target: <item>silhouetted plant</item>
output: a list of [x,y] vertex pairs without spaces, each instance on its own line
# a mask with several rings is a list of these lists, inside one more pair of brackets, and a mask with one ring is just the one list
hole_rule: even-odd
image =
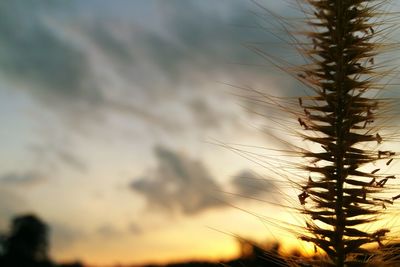
[[[293,31],[288,30],[291,25],[281,20],[279,25],[290,34],[291,44],[295,45],[307,64],[299,67],[285,66],[274,56],[256,46],[248,46],[254,51],[283,70],[288,72],[305,85],[309,90],[304,96],[293,98],[284,98],[274,97],[250,88],[240,88],[256,94],[247,98],[258,105],[278,108],[283,112],[293,115],[302,130],[288,127],[281,114],[273,113],[264,116],[289,130],[286,135],[290,132],[301,138],[304,144],[295,144],[286,139],[279,138],[289,149],[284,151],[306,159],[305,163],[296,163],[296,167],[308,174],[306,178],[299,173],[294,173],[284,169],[293,167],[290,162],[269,156],[268,160],[262,154],[248,153],[232,148],[267,168],[273,173],[282,174],[301,191],[298,197],[301,207],[293,208],[306,216],[306,228],[299,235],[302,240],[310,242],[325,252],[327,256],[324,260],[318,260],[311,263],[320,266],[363,266],[377,261],[378,257],[362,257],[370,253],[365,249],[370,245],[376,244],[382,248],[391,229],[378,227],[376,223],[382,215],[387,214],[386,210],[400,195],[393,193],[395,176],[384,171],[395,159],[396,153],[384,147],[384,140],[395,140],[395,136],[385,135],[385,128],[395,116],[391,111],[394,105],[394,99],[378,97],[392,77],[388,76],[393,72],[387,70],[388,64],[380,58],[381,53],[393,48],[393,44],[385,43],[385,35],[390,27],[385,25],[384,17],[388,15],[385,4],[389,1],[381,0],[304,0],[303,2],[295,1],[306,16],[306,28],[303,32],[297,28]],[[263,6],[259,5],[270,16],[278,17]],[[389,251],[382,249],[382,253],[388,259]],[[295,176],[303,178],[300,182],[294,180]],[[271,162],[278,162],[279,170]],[[392,266],[396,263],[392,261],[387,265]]]
[[314,95],[299,98],[299,105],[305,112],[297,119],[306,132],[303,136],[305,140],[320,145],[319,149],[303,151],[303,156],[311,159],[313,164],[302,167],[310,173],[310,177],[302,186],[303,191],[298,197],[304,208],[304,212],[310,219],[307,223],[308,234],[302,235],[302,239],[313,243],[325,251],[330,260],[324,264],[335,266],[350,266],[361,264],[354,255],[365,252],[361,246],[376,242],[381,246],[386,234],[391,230],[383,228],[371,231],[362,226],[377,220],[377,216],[387,204],[392,204],[393,199],[381,196],[387,182],[395,177],[380,173],[379,166],[371,170],[361,168],[367,164],[385,160],[387,166],[391,163],[395,153],[389,150],[381,151],[367,144],[381,144],[383,140],[374,123],[378,116],[379,108],[384,107],[384,100],[375,98],[371,90],[380,89],[376,81],[381,78],[374,61],[379,47],[383,45],[378,43],[375,36],[378,23],[374,20],[378,15],[377,7],[385,1],[355,0],[307,0],[314,11],[308,23],[313,30],[305,34],[312,42],[312,47],[305,50],[304,54],[309,58],[310,62],[297,76],[314,91]]

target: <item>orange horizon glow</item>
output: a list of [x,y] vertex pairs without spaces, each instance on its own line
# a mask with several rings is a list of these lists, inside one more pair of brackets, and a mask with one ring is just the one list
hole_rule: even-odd
[[[240,247],[235,234],[206,228],[199,228],[199,233],[196,235],[192,234],[192,238],[197,240],[197,242],[190,242],[189,236],[179,236],[173,231],[159,235],[158,243],[168,244],[169,249],[163,250],[157,250],[158,245],[156,239],[151,238],[154,242],[154,250],[148,249],[141,251],[135,251],[132,246],[129,240],[122,239],[116,244],[102,245],[98,239],[85,244],[77,244],[73,250],[68,251],[67,255],[55,252],[54,259],[59,262],[67,262],[79,260],[90,266],[111,266],[119,264],[132,264],[136,265],[155,264],[162,264],[193,261],[205,261],[218,262],[231,260],[239,257],[241,252]],[[253,222],[253,232],[241,235],[246,239],[266,247],[277,242],[281,245],[280,252],[283,255],[289,255],[296,251],[305,256],[313,255],[314,251],[314,247],[310,244],[302,241],[291,235],[291,233],[286,233],[280,229],[265,229],[265,224],[257,225],[257,219],[251,216],[247,219]],[[288,221],[293,220],[292,215],[288,214],[281,219]],[[244,218],[238,218],[237,221],[244,220],[242,225],[246,225]],[[78,260],[73,255],[82,255]],[[243,228],[239,224],[234,227]],[[207,216],[216,216],[211,213]],[[258,236],[264,236],[264,238],[256,237]],[[225,229],[222,226],[218,229]],[[271,235],[274,232],[275,236]]]
[[[228,246],[210,250],[206,248],[202,251],[198,250],[196,254],[189,256],[177,256],[173,251],[169,256],[167,252],[159,254],[157,253],[142,254],[140,259],[138,258],[134,259],[129,251],[118,253],[114,252],[110,253],[101,253],[94,251],[86,251],[87,256],[80,259],[60,256],[53,258],[58,262],[68,262],[81,261],[87,266],[101,267],[114,266],[119,264],[126,265],[144,266],[145,265],[162,265],[174,263],[180,263],[193,261],[208,262],[223,262],[239,258],[241,251],[238,243],[232,241]],[[301,256],[309,257],[315,254],[313,245],[296,239],[292,240],[290,239],[280,243],[281,247],[279,251],[281,255],[288,256],[297,251]],[[275,241],[271,240],[271,242],[260,244],[263,245],[272,245]],[[301,242],[302,246],[299,246],[299,242]],[[119,260],[115,260],[117,256]]]

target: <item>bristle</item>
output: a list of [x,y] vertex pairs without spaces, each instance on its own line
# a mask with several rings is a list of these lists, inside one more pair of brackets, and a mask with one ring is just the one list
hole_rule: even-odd
[[316,93],[307,100],[299,98],[300,108],[305,110],[304,115],[298,118],[299,125],[305,130],[304,139],[320,145],[324,148],[324,152],[305,152],[304,157],[311,158],[310,162],[320,164],[315,166],[306,165],[302,168],[316,175],[313,181],[308,180],[302,187],[304,191],[299,196],[300,203],[304,206],[304,213],[310,216],[311,220],[318,222],[319,228],[307,223],[307,233],[301,239],[311,242],[326,252],[329,258],[327,265],[336,266],[351,266],[364,263],[360,261],[354,261],[361,248],[367,244],[376,243],[381,244],[389,230],[383,229],[371,232],[360,230],[360,226],[376,221],[376,216],[385,205],[392,202],[397,196],[390,200],[376,197],[386,184],[389,178],[377,179],[380,168],[376,168],[368,173],[360,169],[366,164],[374,162],[382,158],[387,158],[386,166],[392,162],[391,151],[377,151],[378,155],[364,144],[371,143],[382,143],[384,139],[373,126],[380,106],[383,106],[383,100],[371,98],[369,92],[375,88],[374,79],[378,74],[374,66],[378,47],[374,20],[377,11],[371,1],[363,0],[306,0],[314,12],[308,23],[309,27],[314,30],[304,33],[313,44],[303,52],[311,63],[306,65],[298,76]]

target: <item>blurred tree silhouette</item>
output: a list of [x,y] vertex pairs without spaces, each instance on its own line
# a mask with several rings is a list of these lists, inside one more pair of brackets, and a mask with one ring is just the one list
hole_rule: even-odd
[[13,219],[9,235],[3,236],[1,240],[1,248],[0,266],[5,267],[32,267],[30,266],[39,267],[50,267],[54,266],[49,259],[48,254],[48,235],[49,229],[47,225],[34,215],[29,214],[29,215],[18,216]]
[[281,256],[279,252],[280,246],[280,242],[274,242],[270,244],[260,244],[256,242],[242,238],[237,239],[240,249],[240,257],[236,260],[234,260],[226,264],[233,267],[244,265],[247,266],[281,266],[279,267],[289,266],[285,259]]

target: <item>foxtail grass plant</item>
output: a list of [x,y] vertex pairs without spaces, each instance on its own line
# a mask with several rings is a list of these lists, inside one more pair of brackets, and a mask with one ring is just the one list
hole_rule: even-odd
[[382,174],[379,167],[369,171],[362,166],[384,160],[388,166],[391,162],[395,153],[389,150],[380,151],[369,144],[381,144],[383,139],[375,123],[380,107],[384,106],[384,101],[375,97],[371,92],[381,88],[377,82],[381,75],[375,64],[375,58],[383,44],[378,43],[375,30],[379,24],[375,20],[378,15],[378,7],[385,1],[357,0],[309,0],[308,3],[314,11],[307,24],[314,30],[304,33],[312,41],[312,47],[303,51],[311,63],[298,74],[299,78],[310,87],[315,95],[299,99],[299,105],[305,111],[298,119],[299,123],[306,131],[303,139],[320,145],[320,150],[304,151],[303,156],[311,159],[314,164],[302,167],[311,174],[301,187],[302,191],[298,197],[304,208],[304,213],[309,218],[306,227],[308,233],[301,236],[303,240],[311,242],[324,251],[330,260],[324,264],[331,266],[353,266],[361,263],[355,255],[367,252],[362,247],[368,244],[377,243],[380,247],[390,229],[382,228],[372,231],[365,230],[364,225],[376,221],[382,210],[397,197],[381,197],[389,179],[395,179],[395,176]]
[[[387,242],[396,240],[393,234],[398,233],[394,226],[378,222],[395,213],[394,204],[399,197],[396,173],[390,173],[392,166],[395,162],[397,154],[386,146],[397,139],[394,129],[397,103],[395,97],[386,97],[391,94],[390,83],[396,75],[395,66],[391,70],[391,62],[381,55],[397,47],[388,36],[397,27],[389,12],[390,2],[382,0],[306,0],[295,2],[306,18],[303,29],[290,27],[290,23],[280,20],[279,25],[290,34],[290,43],[295,46],[305,61],[301,66],[289,65],[254,45],[248,45],[256,53],[294,77],[307,88],[306,94],[295,97],[275,97],[251,88],[240,88],[252,94],[245,95],[249,101],[261,106],[280,109],[278,113],[270,112],[264,115],[276,125],[285,127],[287,137],[292,133],[300,142],[291,142],[281,138],[287,149],[280,151],[303,158],[298,162],[287,162],[273,155],[267,160],[263,155],[233,148],[238,152],[284,177],[297,189],[297,203],[287,207],[305,216],[304,228],[295,232],[300,239],[314,245],[316,251],[322,251],[323,256],[308,263],[317,266],[400,266],[396,258],[397,250]],[[261,8],[271,17],[272,12],[255,2]],[[285,122],[285,113],[293,118]],[[376,255],[371,255],[372,249]]]

